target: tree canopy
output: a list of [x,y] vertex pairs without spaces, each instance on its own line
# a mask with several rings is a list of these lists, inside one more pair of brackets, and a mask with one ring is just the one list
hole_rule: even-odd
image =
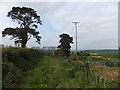
[[39,31],[36,31],[37,27],[38,29],[38,24],[41,25],[42,25],[42,22],[40,16],[38,15],[37,14],[35,10],[31,8],[25,7],[20,8],[22,7],[13,7],[11,11],[9,12],[8,13],[7,17],[10,17],[13,21],[18,23],[20,26],[15,28],[8,27],[4,29],[3,33],[2,31],[2,36],[5,37],[7,35],[13,36],[10,38],[15,40],[14,41],[14,42],[17,46],[17,44],[20,45],[21,43],[21,47],[25,47],[27,43],[28,40],[31,39],[32,35],[35,39],[36,37],[36,41],[39,45],[40,43],[41,36],[38,34],[40,34]]
[[67,34],[64,34],[64,33],[58,36],[61,38],[59,42],[60,43],[61,43],[58,47],[62,54],[64,56],[68,57],[70,54],[70,47],[71,49],[70,43],[73,43],[73,38],[71,37]]

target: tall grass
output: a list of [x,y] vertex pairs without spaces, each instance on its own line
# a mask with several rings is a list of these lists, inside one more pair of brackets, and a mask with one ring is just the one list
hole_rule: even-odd
[[41,54],[39,50],[34,49],[22,48],[3,48],[2,51],[2,71],[3,81],[2,79],[3,83],[3,88],[20,88],[20,84],[25,73],[26,73],[35,67],[38,63],[39,61],[40,63],[40,57],[41,59],[43,55]]

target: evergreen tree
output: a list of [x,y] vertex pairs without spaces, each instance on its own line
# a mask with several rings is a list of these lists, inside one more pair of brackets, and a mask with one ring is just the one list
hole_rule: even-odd
[[70,43],[73,43],[73,38],[71,37],[67,34],[64,34],[64,33],[58,36],[61,38],[59,42],[60,43],[61,43],[58,47],[63,56],[64,56],[68,57],[70,54],[70,47],[71,49]]

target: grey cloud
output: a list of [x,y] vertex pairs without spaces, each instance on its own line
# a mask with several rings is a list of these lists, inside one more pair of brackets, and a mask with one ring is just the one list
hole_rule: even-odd
[[[68,33],[73,37],[76,37],[75,36],[74,24],[71,22],[74,20],[79,20],[80,22],[80,24],[78,26],[78,40],[79,49],[83,49],[82,48],[86,49],[97,48],[95,49],[102,48],[107,48],[108,45],[108,48],[116,48],[117,42],[114,46],[110,40],[113,40],[115,43],[117,40],[117,18],[118,20],[117,13],[117,3],[108,2],[96,3],[98,2],[88,3],[90,2],[82,3],[76,3],[64,2],[60,3],[56,2],[39,2],[32,3],[34,2],[28,3],[21,3],[21,2],[16,4],[19,6],[28,6],[35,9],[40,15],[43,21],[43,26],[39,29],[44,29],[43,31],[41,30],[42,37],[42,41],[41,42],[42,46],[52,44],[57,46],[58,44],[59,34],[63,33],[64,32]],[[72,44],[72,49],[76,48],[75,47],[75,43],[73,46]],[[101,41],[102,43],[101,47],[100,48]],[[29,43],[33,43],[32,41]],[[108,42],[109,44],[105,43]],[[74,42],[75,40],[75,38],[74,38]],[[29,45],[30,47],[30,44]]]

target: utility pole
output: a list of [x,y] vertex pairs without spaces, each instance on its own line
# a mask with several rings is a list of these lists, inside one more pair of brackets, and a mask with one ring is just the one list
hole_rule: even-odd
[[77,24],[81,22],[77,21],[73,21],[72,23],[76,24],[75,25],[76,37],[76,56],[77,54]]

